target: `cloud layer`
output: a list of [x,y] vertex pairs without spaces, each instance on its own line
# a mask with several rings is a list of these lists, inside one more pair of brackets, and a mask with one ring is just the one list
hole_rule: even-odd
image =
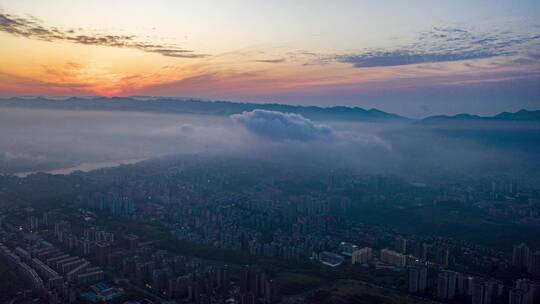
[[418,124],[390,124],[330,121],[331,128],[297,115],[292,114],[257,110],[236,115],[232,118],[220,116],[111,111],[75,111],[10,108],[0,110],[0,174],[40,170],[49,170],[105,163],[113,163],[180,154],[214,155],[238,157],[242,159],[263,160],[283,164],[285,169],[289,165],[314,166],[336,170],[350,170],[357,172],[383,174],[397,174],[417,178],[434,174],[504,174],[520,176],[530,175],[539,178],[540,161],[538,160],[540,131],[539,125],[514,123],[502,125],[498,123],[461,125],[444,123],[439,126]]
[[91,34],[85,34],[81,29],[76,29],[65,30],[54,27],[44,25],[41,21],[36,18],[25,18],[9,14],[0,13],[0,31],[16,36],[39,40],[50,41],[62,41],[88,45],[95,45],[122,48],[128,48],[137,49],[145,52],[154,53],[169,57],[188,58],[200,58],[208,55],[196,53],[192,50],[185,49],[177,45],[171,44],[158,44],[141,41],[135,36],[131,35]]
[[296,140],[305,141],[332,137],[333,131],[329,126],[316,124],[312,121],[302,116],[297,114],[263,110],[258,109],[248,112],[232,115],[231,118],[235,121],[245,126],[248,130],[256,135],[261,137],[279,140]]
[[356,67],[383,67],[425,63],[444,62],[489,58],[500,56],[516,55],[525,50],[529,44],[540,43],[540,35],[516,35],[508,32],[494,33],[474,33],[468,30],[459,28],[442,28],[436,27],[431,30],[420,34],[416,42],[393,49],[373,49],[354,54],[337,55],[337,60],[344,63],[349,63]]

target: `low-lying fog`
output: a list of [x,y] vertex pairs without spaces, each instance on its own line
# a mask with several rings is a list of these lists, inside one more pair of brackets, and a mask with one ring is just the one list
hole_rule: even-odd
[[17,173],[31,171],[51,170],[79,166],[89,169],[94,164],[112,165],[117,162],[126,162],[168,155],[198,153],[213,153],[223,155],[248,156],[250,160],[258,158],[290,164],[310,164],[337,169],[344,167],[370,173],[385,173],[401,175],[452,173],[467,174],[471,173],[531,175],[536,176],[539,168],[540,134],[538,126],[513,123],[491,125],[425,126],[416,122],[396,123],[356,123],[311,121],[299,115],[259,110],[228,116],[222,116],[128,112],[80,111],[2,108],[0,112],[0,173]]

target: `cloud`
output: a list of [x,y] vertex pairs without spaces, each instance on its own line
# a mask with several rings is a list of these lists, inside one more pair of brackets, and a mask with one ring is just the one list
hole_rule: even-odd
[[498,123],[461,125],[446,124],[426,126],[422,124],[391,124],[330,121],[332,129],[317,124],[298,115],[257,110],[236,115],[233,119],[221,116],[111,111],[76,111],[24,108],[3,108],[0,112],[0,173],[7,173],[65,168],[82,164],[105,163],[180,154],[217,157],[231,157],[242,162],[263,160],[281,164],[286,168],[290,165],[306,165],[335,170],[347,169],[353,172],[395,174],[420,178],[446,173],[459,174],[487,174],[502,172],[509,175],[538,177],[540,162],[538,158],[540,127],[528,124],[518,125],[502,125]]
[[208,55],[196,53],[192,50],[185,49],[177,45],[165,44],[157,44],[141,41],[136,36],[130,35],[90,34],[86,34],[80,29],[76,29],[65,30],[44,25],[41,21],[33,17],[29,18],[25,18],[9,14],[0,13],[0,31],[16,36],[21,37],[52,42],[53,41],[63,41],[87,45],[95,45],[122,48],[128,48],[137,49],[145,52],[154,53],[169,57],[186,58],[198,58],[205,57]]
[[256,62],[263,63],[281,63],[285,62],[285,59],[283,58],[279,58],[277,59],[265,59],[255,60]]
[[385,67],[424,63],[443,62],[477,59],[488,58],[501,55],[487,51],[474,51],[454,53],[443,53],[439,54],[433,53],[409,53],[406,51],[400,51],[381,52],[358,55],[346,55],[340,58],[340,61],[347,63],[351,63],[354,67]]
[[194,129],[193,125],[189,124],[182,124],[180,127],[181,132],[184,133],[191,133],[195,130]]
[[540,35],[519,35],[508,32],[482,33],[474,33],[468,30],[459,28],[444,28],[436,27],[429,31],[421,33],[416,42],[401,46],[394,49],[370,49],[354,54],[345,54],[336,56],[337,61],[351,64],[355,67],[363,68],[368,67],[386,67],[425,63],[448,62],[516,55],[526,52],[530,45],[540,42]]
[[92,93],[91,88],[91,84],[84,83],[73,81],[60,82],[48,81],[44,81],[27,77],[1,72],[0,73],[0,94],[28,95],[33,94],[40,94],[44,91],[48,92],[50,95],[55,94],[76,94],[83,95]]
[[261,137],[279,140],[296,140],[305,141],[332,137],[333,131],[329,126],[316,124],[310,120],[298,114],[278,112],[279,111],[270,111],[257,109],[252,111],[235,114],[230,117],[235,121],[243,125],[251,132]]

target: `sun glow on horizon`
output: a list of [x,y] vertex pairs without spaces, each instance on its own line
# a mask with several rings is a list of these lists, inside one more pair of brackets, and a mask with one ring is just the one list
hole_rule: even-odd
[[[237,1],[225,5],[202,0],[196,4],[172,1],[147,2],[135,1],[128,7],[119,3],[98,2],[91,6],[78,2],[53,1],[50,5],[58,10],[47,9],[40,1],[16,2],[0,0],[0,95],[93,95],[106,96],[159,95],[295,103],[308,101],[312,104],[356,104],[370,99],[381,100],[384,95],[399,101],[403,93],[418,96],[424,104],[442,87],[462,92],[472,91],[470,99],[484,98],[486,86],[506,87],[529,103],[538,95],[532,86],[522,87],[521,79],[540,83],[540,56],[540,29],[532,23],[534,2],[524,1],[521,6],[512,6],[513,11],[504,10],[504,5],[490,7],[486,12],[472,5],[470,11],[462,12],[465,3],[443,4],[444,12],[432,5],[423,4],[431,13],[429,17],[414,8],[421,4],[413,2],[408,6],[384,4],[376,5],[361,1],[331,5],[323,1],[274,2],[270,3]],[[384,12],[387,19],[374,18]],[[414,15],[425,18],[410,19]]]

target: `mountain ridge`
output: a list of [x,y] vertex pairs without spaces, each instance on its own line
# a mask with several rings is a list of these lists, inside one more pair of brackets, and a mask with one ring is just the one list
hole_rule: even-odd
[[99,97],[70,97],[63,99],[56,99],[40,97],[27,98],[13,97],[0,101],[0,107],[28,108],[51,109],[80,110],[138,111],[149,112],[177,113],[222,115],[230,115],[258,109],[299,114],[311,119],[324,120],[367,121],[409,121],[409,118],[375,109],[365,109],[358,107],[335,106],[331,107],[305,106],[270,103],[261,104],[245,102],[219,101],[212,101],[197,99],[163,98],[150,97],[146,98],[140,97],[113,97],[109,98]]
[[502,112],[495,115],[489,116],[483,116],[470,114],[466,113],[462,113],[454,115],[440,115],[430,116],[420,120],[420,123],[452,122],[467,121],[540,121],[540,110],[530,110],[522,109],[515,112]]
[[360,107],[338,106],[329,107],[292,105],[273,103],[259,103],[210,100],[191,98],[143,96],[117,97],[98,97],[94,96],[74,97],[51,97],[30,96],[26,97],[12,97],[0,99],[0,107],[29,108],[49,109],[82,110],[129,111],[143,112],[176,113],[211,115],[230,115],[257,109],[293,113],[299,114],[311,119],[320,120],[366,121],[375,122],[391,121],[412,122],[422,124],[433,124],[441,122],[503,121],[531,121],[540,122],[540,110],[532,110],[522,109],[515,112],[503,112],[490,116],[483,116],[465,113],[453,115],[434,115],[419,119],[413,119],[396,114],[383,111],[375,108],[365,109]]

